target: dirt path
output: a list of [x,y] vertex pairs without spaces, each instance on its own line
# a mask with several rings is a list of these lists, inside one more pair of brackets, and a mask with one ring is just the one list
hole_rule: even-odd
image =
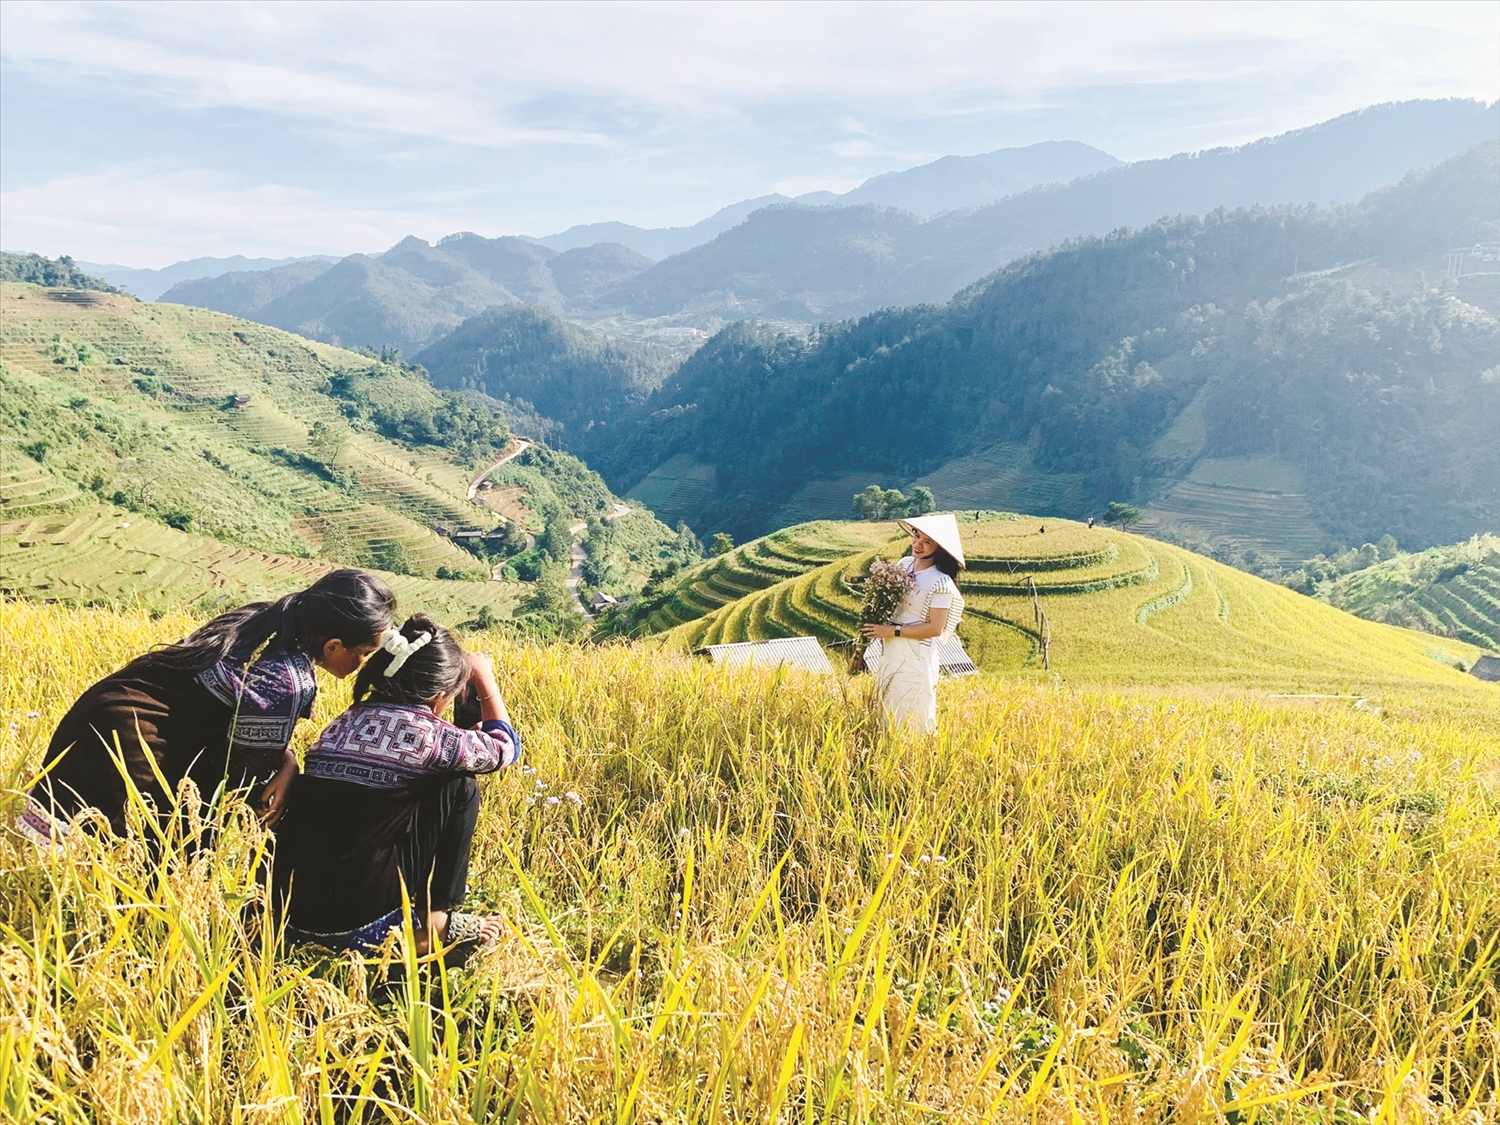
[[529,448],[532,443],[528,439],[516,438],[514,447],[492,463],[480,470],[470,481],[467,491],[467,499],[473,501],[480,485],[488,475]]

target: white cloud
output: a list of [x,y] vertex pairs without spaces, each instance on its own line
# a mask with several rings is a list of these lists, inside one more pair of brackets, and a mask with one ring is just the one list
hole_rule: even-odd
[[0,193],[4,246],[55,256],[66,252],[90,260],[159,268],[182,258],[184,245],[200,248],[203,255],[277,256],[381,251],[409,233],[433,240],[461,225],[453,215],[354,205],[301,188],[277,184],[241,185],[214,173],[167,171],[140,166],[119,166],[83,175],[59,177],[39,186]]
[[[402,235],[465,228],[538,233],[611,217],[649,225],[690,223],[722,205],[788,184],[855,185],[868,176],[939,157],[1049,139],[1079,139],[1130,160],[1253,140],[1378,102],[1421,97],[1500,97],[1500,6],[1492,3],[888,3],[719,4],[80,3],[10,0],[0,5],[0,66],[7,80],[7,115],[37,127],[1,137],[5,245],[66,248],[80,258],[375,249]],[[117,150],[86,160],[90,142],[72,140],[100,104],[113,108],[123,133]],[[235,152],[195,142],[226,120],[234,124]]]

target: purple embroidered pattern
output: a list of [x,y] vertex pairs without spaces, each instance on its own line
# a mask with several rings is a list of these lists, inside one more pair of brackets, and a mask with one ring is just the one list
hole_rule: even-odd
[[317,691],[316,679],[311,659],[300,653],[264,656],[246,670],[244,665],[249,653],[235,653],[199,674],[198,680],[215,698],[236,712],[231,734],[233,750],[281,754],[287,748],[298,720],[309,716]]
[[424,708],[374,703],[355,705],[331,722],[308,753],[303,770],[306,776],[345,781],[373,788],[398,788],[426,776],[459,772],[486,773],[514,764],[520,757],[520,741],[511,725],[499,720],[487,720],[480,730],[464,730],[445,721]]

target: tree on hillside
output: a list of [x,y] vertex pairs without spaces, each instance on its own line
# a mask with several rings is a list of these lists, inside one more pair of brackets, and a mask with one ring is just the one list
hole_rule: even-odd
[[1107,507],[1103,518],[1105,523],[1115,525],[1122,530],[1126,527],[1138,523],[1142,517],[1142,511],[1137,507],[1123,502],[1111,502]]
[[896,519],[925,514],[935,510],[935,499],[930,489],[924,486],[914,488],[911,496],[907,497],[898,489],[882,489],[879,485],[871,484],[853,497],[853,509],[863,519],[874,521]]
[[573,540],[568,516],[558,510],[547,513],[545,528],[536,545],[557,563],[565,563],[571,559]]
[[309,446],[318,459],[331,466],[336,463],[345,450],[347,443],[347,434],[340,428],[336,428],[323,421],[315,421],[308,434]]
[[0,280],[25,282],[47,287],[73,288],[112,293],[121,292],[117,288],[82,271],[69,256],[64,255],[55,260],[34,253],[20,254],[5,252],[0,254]]
[[722,556],[733,550],[735,546],[733,539],[729,534],[722,532],[714,534],[712,552],[714,556]]
[[861,492],[855,494],[853,498],[853,509],[861,519],[873,521],[880,519],[883,501],[883,491],[878,484],[871,484]]

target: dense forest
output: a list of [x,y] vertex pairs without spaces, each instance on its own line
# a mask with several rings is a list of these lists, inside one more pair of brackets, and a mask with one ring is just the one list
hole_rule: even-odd
[[51,288],[70,288],[115,293],[120,290],[101,279],[90,275],[83,270],[67,254],[53,260],[34,253],[0,252],[0,280],[31,283]]
[[[1496,238],[1500,143],[1490,142],[1344,209],[1293,207],[1216,212],[1073,242],[1013,264],[940,305],[887,310],[798,337],[743,323],[721,331],[647,400],[631,425],[584,434],[580,450],[619,492],[673,455],[685,453],[717,466],[718,491],[698,525],[743,536],[764,531],[779,504],[806,481],[858,468],[910,479],[951,458],[999,442],[1024,442],[1042,471],[1083,473],[1091,502],[1149,494],[1184,474],[1193,457],[1275,453],[1304,470],[1316,519],[1333,541],[1359,541],[1390,532],[1405,545],[1451,542],[1493,525],[1500,514],[1500,441],[1492,420],[1500,414],[1500,329],[1480,290],[1430,282],[1415,267],[1441,270],[1444,250]],[[1183,460],[1155,456],[1151,448],[1199,392],[1207,438]]]
[[548,438],[555,444],[569,445],[573,434],[585,432],[591,426],[615,423],[656,389],[680,361],[669,350],[648,344],[612,339],[579,328],[542,308],[523,304],[495,307],[470,319],[415,357],[427,369],[435,386],[457,390],[476,390],[492,396],[520,400],[560,425]]

